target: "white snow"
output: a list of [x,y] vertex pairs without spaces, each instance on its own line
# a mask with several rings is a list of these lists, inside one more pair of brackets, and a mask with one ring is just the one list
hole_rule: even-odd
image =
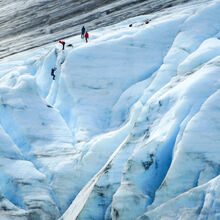
[[[219,219],[219,191],[220,98],[220,1],[216,0],[208,1],[202,0],[175,7],[153,14],[130,19],[115,25],[90,32],[89,42],[85,43],[79,36],[65,40],[67,46],[70,42],[74,47],[66,47],[64,52],[58,42],[47,46],[11,56],[0,61],[0,219],[8,220],[39,219],[83,220],[96,219],[114,220],[175,219]],[[51,70],[56,67],[55,80],[52,79]],[[147,18],[151,19],[150,24],[144,24]]]

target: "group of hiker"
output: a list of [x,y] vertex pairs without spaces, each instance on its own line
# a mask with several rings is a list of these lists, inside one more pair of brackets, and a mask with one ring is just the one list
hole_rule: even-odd
[[[139,24],[138,26],[140,26],[144,24],[149,24],[151,20],[152,19],[146,19],[144,23]],[[137,25],[136,23],[138,22],[134,22],[134,23],[129,24],[129,27],[134,27],[132,26],[136,24]]]
[[[86,29],[84,25],[81,30],[81,37],[83,40],[84,38],[87,44],[88,42],[89,35],[87,30]],[[54,81],[55,79],[55,75],[56,67],[55,67],[51,69],[51,75],[53,78]],[[59,43],[62,44],[62,50],[66,49],[65,48],[65,41],[61,41],[60,39]],[[152,19],[147,19],[145,22],[145,24],[149,24],[149,23],[151,20]],[[69,47],[73,47],[73,45],[71,44],[66,45]],[[130,24],[129,27],[132,27],[133,25],[134,24]]]
[[83,26],[81,30],[81,38],[84,39],[85,38],[87,44],[88,42],[89,35],[84,26]]
[[[88,32],[85,27],[84,25],[81,30],[81,37],[83,40],[84,38],[87,44],[88,42],[89,35]],[[55,67],[51,69],[51,75],[53,78],[54,81],[55,79],[55,75],[56,67]],[[66,44],[65,41],[60,40],[59,42],[62,46],[62,50],[66,49],[65,48],[65,44]],[[69,47],[73,47],[73,45],[71,44],[66,45],[68,46]]]
[[[81,37],[83,40],[84,38],[87,44],[88,42],[89,34],[84,25],[81,30]],[[59,42],[62,46],[62,50],[66,49],[65,48],[65,41],[61,41],[61,39]],[[66,45],[69,47],[73,47],[73,45],[71,44]]]

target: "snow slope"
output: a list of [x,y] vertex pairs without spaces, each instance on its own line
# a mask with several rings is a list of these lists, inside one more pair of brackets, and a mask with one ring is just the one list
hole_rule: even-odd
[[[3,59],[0,63],[0,218],[8,220],[17,219],[43,219],[77,220],[102,219],[108,220],[181,219],[219,219],[219,180],[220,86],[220,0],[207,1],[203,0],[169,9],[165,11],[134,18],[106,28],[101,28],[90,33],[89,44],[85,43],[79,36],[66,39],[67,44],[72,43],[74,47],[68,47],[63,51],[60,45],[48,45],[41,49],[33,50]],[[56,79],[52,81],[51,70],[53,66],[57,68],[55,73]],[[152,20],[149,24],[144,24],[147,18]]]

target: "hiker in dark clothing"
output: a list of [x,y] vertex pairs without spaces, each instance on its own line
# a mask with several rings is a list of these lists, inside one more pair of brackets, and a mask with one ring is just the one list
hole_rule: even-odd
[[56,67],[55,67],[51,69],[51,76],[53,76],[53,80],[55,80],[55,75]]
[[62,50],[64,50],[65,46],[65,42],[60,40],[59,43],[61,43],[63,47]]
[[68,44],[67,47],[74,47],[73,44]]
[[85,39],[87,44],[88,42],[89,35],[87,31],[85,34]]
[[85,27],[83,26],[81,30],[81,37],[83,40],[85,32]]

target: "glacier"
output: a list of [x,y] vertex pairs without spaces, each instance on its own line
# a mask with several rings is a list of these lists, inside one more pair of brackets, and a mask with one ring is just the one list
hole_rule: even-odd
[[[91,31],[88,44],[78,36],[65,39],[67,45],[74,44],[62,50],[61,45],[57,42],[10,56],[0,60],[0,220],[87,220],[91,219],[100,220],[195,219],[220,219],[220,213],[220,162],[220,4],[219,0],[203,0],[188,3],[150,14],[131,18],[116,24]],[[51,71],[54,66],[56,78],[52,80]],[[150,23],[146,24],[146,19],[151,19]]]

